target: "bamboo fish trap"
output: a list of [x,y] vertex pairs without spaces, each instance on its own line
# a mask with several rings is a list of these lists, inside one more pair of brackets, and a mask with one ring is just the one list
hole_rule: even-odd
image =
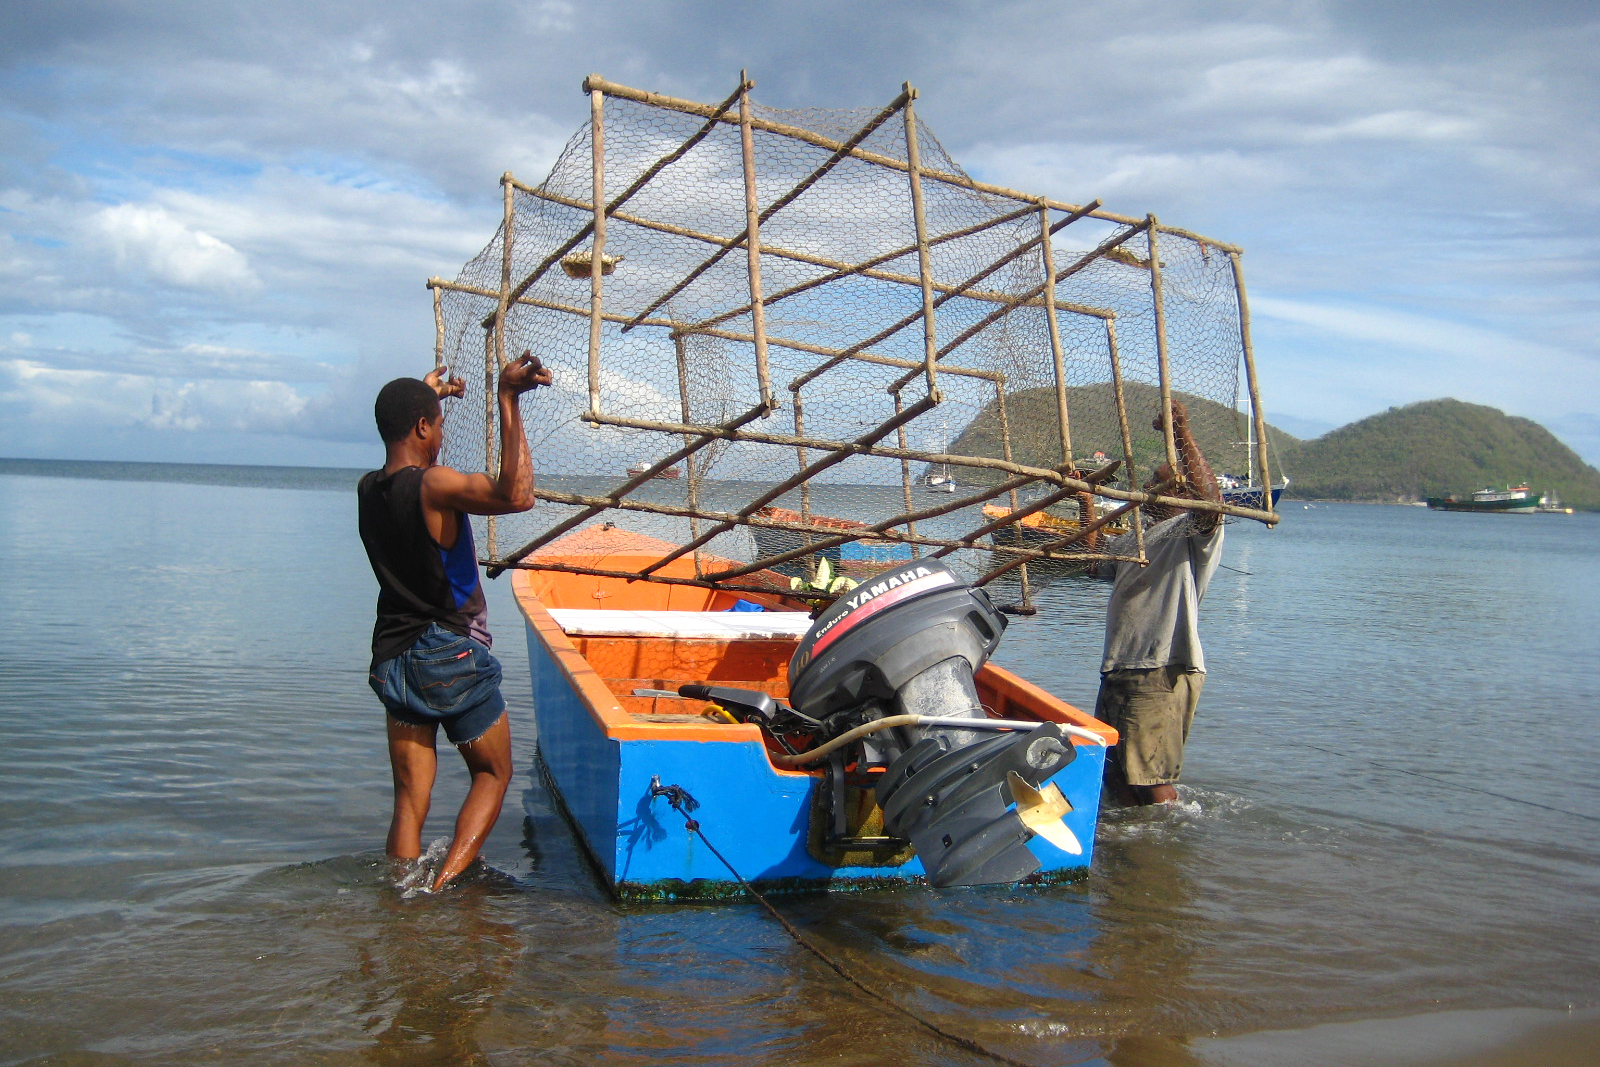
[[[973,181],[916,117],[912,87],[878,110],[779,110],[755,105],[747,77],[720,103],[702,105],[589,77],[584,81],[592,116],[538,186],[502,176],[504,219],[496,238],[451,281],[433,277],[437,360],[468,380],[468,396],[447,402],[445,461],[461,470],[496,470],[495,376],[506,359],[530,348],[554,373],[554,386],[522,399],[540,505],[527,514],[479,520],[477,544],[491,576],[511,567],[625,573],[551,558],[550,545],[580,527],[648,535],[673,547],[629,577],[759,591],[920,556],[936,556],[978,585],[998,582],[1028,603],[1040,574],[1103,559],[1142,559],[1138,505],[1154,501],[1276,523],[1268,511],[1142,492],[1154,464],[1176,458],[1176,441],[1151,429],[1151,416],[1183,398],[1213,467],[1245,470],[1245,438],[1255,439],[1252,476],[1271,484],[1238,248],[1157,222]],[[1047,540],[1017,536],[1022,519],[1044,510],[1077,523]],[[1087,534],[1113,521],[1132,526],[1116,552]],[[693,578],[659,573],[671,560],[693,558]]]

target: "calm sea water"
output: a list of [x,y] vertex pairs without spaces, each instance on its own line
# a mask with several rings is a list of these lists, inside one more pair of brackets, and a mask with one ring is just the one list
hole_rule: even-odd
[[[750,905],[618,909],[597,886],[535,776],[525,646],[506,583],[489,584],[512,708],[519,777],[478,876],[439,897],[397,891],[380,856],[390,794],[381,716],[363,677],[375,587],[355,534],[352,472],[0,461],[0,681],[6,757],[0,765],[0,1064],[772,1064],[981,1063],[857,997]],[[1414,508],[1290,505],[1279,531],[1235,524],[1204,615],[1210,673],[1176,810],[1108,815],[1088,881],[1048,890],[916,890],[783,901],[793,922],[891,995],[954,1028],[1040,1066],[1460,1061],[1492,1033],[1555,1064],[1593,1062],[1600,977],[1600,516],[1450,516]],[[1079,705],[1093,704],[1105,586],[1069,580],[1047,588],[1039,617],[1014,621],[998,659]],[[465,783],[447,751],[429,838],[444,838]],[[1269,1032],[1302,1030],[1287,1046]]]

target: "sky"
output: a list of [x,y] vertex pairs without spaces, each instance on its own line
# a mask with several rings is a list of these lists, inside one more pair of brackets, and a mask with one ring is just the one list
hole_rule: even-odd
[[536,183],[587,116],[584,74],[706,102],[723,99],[748,67],[759,103],[779,107],[884,105],[908,79],[919,89],[918,116],[975,178],[1175,224],[1243,247],[1266,414],[1286,431],[1309,437],[1391,407],[1447,395],[1539,421],[1592,464],[1600,464],[1600,12],[1595,3],[1353,0],[850,0],[437,3],[5,0],[0,22],[0,456],[370,467],[381,462],[370,402],[382,382],[432,366],[431,274],[450,277],[495,234],[503,170]]

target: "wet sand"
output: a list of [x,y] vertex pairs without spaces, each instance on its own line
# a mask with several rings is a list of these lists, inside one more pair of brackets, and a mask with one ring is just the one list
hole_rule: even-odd
[[1230,1037],[1199,1039],[1189,1046],[1197,1067],[1470,1067],[1591,1067],[1600,1062],[1600,1009],[1565,1011],[1529,1008],[1510,1008],[1496,1010],[1452,1011],[1350,1022],[1327,1023],[1302,1029],[1264,1031]]

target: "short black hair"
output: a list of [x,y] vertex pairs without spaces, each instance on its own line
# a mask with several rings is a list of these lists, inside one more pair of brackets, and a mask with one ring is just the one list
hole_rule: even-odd
[[402,439],[420,419],[437,417],[442,409],[434,389],[418,378],[402,377],[389,382],[379,392],[373,409],[380,437],[386,445]]

